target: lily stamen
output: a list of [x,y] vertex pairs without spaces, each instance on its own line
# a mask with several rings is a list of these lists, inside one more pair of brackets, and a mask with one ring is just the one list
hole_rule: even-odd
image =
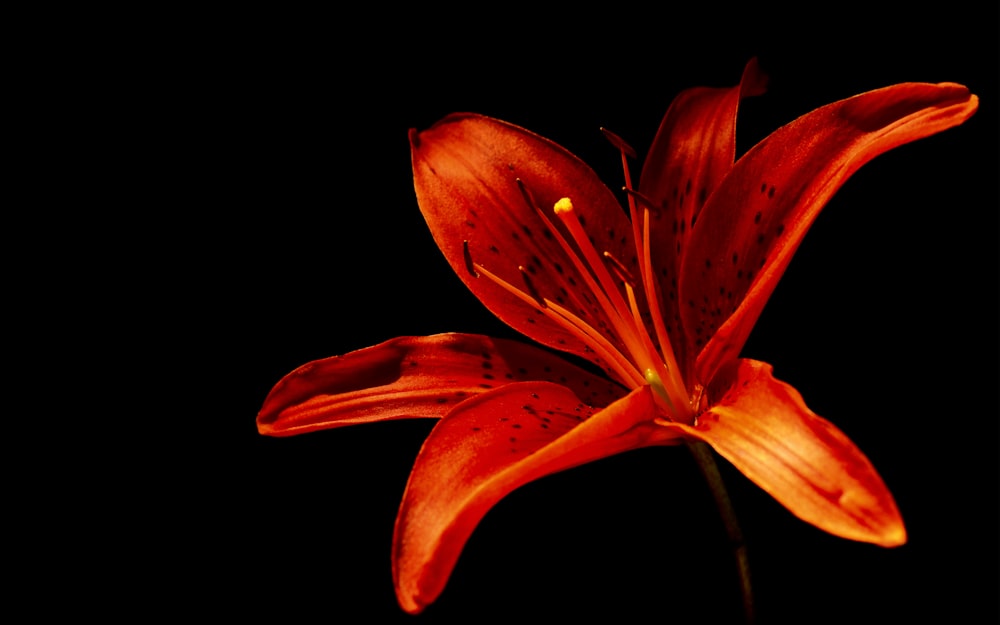
[[630,306],[624,299],[616,284],[586,234],[576,214],[572,202],[567,198],[563,198],[555,204],[554,210],[572,235],[591,272],[593,272],[601,288],[594,293],[599,297],[604,293],[608,299],[602,301],[606,307],[609,316],[617,327],[621,326],[620,335],[634,362],[641,370],[650,369],[662,371],[663,364],[658,356],[644,325]]
[[484,276],[527,304],[538,307],[539,312],[558,324],[591,348],[615,372],[622,383],[634,387],[642,384],[643,376],[628,359],[599,332],[565,308],[550,300],[542,298],[537,299],[514,286],[479,264],[474,265],[480,275]]
[[[650,211],[647,207],[643,209],[643,229],[640,267],[645,267],[642,272],[647,302],[657,340],[659,344],[662,361],[671,375],[669,376],[674,392],[680,392],[684,395],[685,381],[680,378],[680,371],[672,345],[663,320],[663,313],[660,307],[660,299],[653,273],[651,253],[650,228]],[[693,409],[698,409],[696,404]]]
[[[602,127],[600,130],[604,135],[620,152],[626,189],[632,188],[632,184],[630,172],[628,164],[628,157],[637,158],[635,150],[618,135]],[[640,226],[638,218],[638,208],[633,198],[629,195],[628,199],[629,215],[636,250],[641,249],[642,240]]]
[[[603,265],[575,215],[563,217],[564,224],[568,221],[575,225],[567,225],[579,248],[585,254],[585,259],[569,243],[544,212],[539,209],[533,197],[521,179],[516,179],[517,185],[527,205],[533,209],[576,268],[588,288],[607,315],[608,319],[636,363],[644,362],[644,352],[632,326],[628,321],[631,315],[622,312],[627,311],[627,307],[607,270]],[[560,204],[563,211],[572,211],[572,203],[567,197],[556,204],[555,211],[559,216]],[[616,297],[614,303],[608,298]]]
[[603,258],[610,263],[612,267],[624,283],[632,285],[634,288],[636,282],[630,271],[616,258],[609,252],[605,251],[602,255]]

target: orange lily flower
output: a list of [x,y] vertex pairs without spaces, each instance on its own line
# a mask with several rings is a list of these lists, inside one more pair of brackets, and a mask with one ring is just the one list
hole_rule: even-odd
[[625,164],[627,211],[587,165],[559,146],[516,125],[473,114],[453,114],[410,137],[416,198],[437,244],[462,281],[500,319],[536,342],[584,360],[578,365],[541,348],[515,341],[465,334],[397,338],[369,348],[309,363],[286,375],[267,396],[257,421],[261,434],[282,436],[347,425],[403,418],[440,418],[417,456],[397,518],[392,556],[397,596],[404,610],[417,614],[440,595],[468,537],[491,507],[517,487],[549,474],[638,447],[704,442],[801,519],[835,535],[888,547],[904,544],[907,534],[891,493],[863,453],[835,425],[811,412],[795,389],[773,377],[770,364],[738,357],[746,339],[801,240],[824,204],[856,169],[886,150],[958,125],[975,112],[978,99],[959,84],[906,83],[875,90],[821,107],[783,126],[735,161],[735,122],[740,99],[763,92],[766,80],[752,60],[737,87],[684,90],[669,108],[644,163],[637,189],[630,182],[627,161],[632,149],[610,132]]

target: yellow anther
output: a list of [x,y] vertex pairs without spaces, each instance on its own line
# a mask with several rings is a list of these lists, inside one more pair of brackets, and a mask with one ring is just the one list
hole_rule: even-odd
[[574,209],[573,205],[570,199],[564,197],[557,201],[554,206],[554,211],[557,215],[565,213],[571,213]]

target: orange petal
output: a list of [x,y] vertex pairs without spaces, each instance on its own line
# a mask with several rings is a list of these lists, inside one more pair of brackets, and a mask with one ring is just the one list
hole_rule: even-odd
[[417,614],[440,595],[468,537],[488,510],[513,489],[549,474],[635,448],[672,442],[679,435],[651,423],[656,411],[649,387],[642,387],[607,408],[596,412],[565,387],[543,382],[527,382],[508,385],[466,401],[435,426],[417,457],[396,522],[393,557],[397,596],[404,610]]
[[696,379],[706,384],[723,363],[736,359],[764,305],[813,220],[831,196],[860,166],[890,149],[960,124],[976,111],[978,100],[963,85],[906,83],[872,91],[816,109],[772,133],[740,159],[704,207],[684,251],[679,286],[680,310],[685,333],[701,351],[697,358]]
[[[736,147],[735,132],[738,106],[741,99],[763,93],[767,81],[753,58],[745,67],[740,85],[729,88],[694,88],[683,91],[672,102],[660,125],[643,166],[639,189],[659,210],[650,223],[651,240],[658,253],[653,255],[654,273],[659,279],[660,292],[663,298],[663,311],[674,348],[683,352],[677,295],[678,268],[685,241],[705,201],[715,190],[734,165]],[[677,357],[687,371],[690,365],[685,357],[693,359],[695,355],[678,353]]]
[[906,531],[893,497],[868,459],[840,430],[808,409],[797,391],[789,385],[772,377],[770,365],[758,361],[742,360],[725,368],[709,392],[722,395],[706,412],[700,415],[694,427],[678,424],[669,425],[705,442],[798,517],[828,532],[846,538],[891,547],[906,543]]
[[521,380],[548,380],[564,384],[593,405],[607,405],[625,394],[625,389],[587,372],[544,350],[514,341],[467,334],[441,334],[425,337],[401,337],[361,350],[308,363],[288,374],[269,393],[257,418],[258,428],[261,434],[283,436],[354,424],[404,418],[439,418],[465,399],[502,385]]
[[[552,227],[570,241],[571,237],[553,213],[553,206],[563,196],[571,199],[585,223],[584,228],[600,252],[607,251],[638,275],[631,225],[616,198],[587,165],[556,144],[513,124],[473,114],[452,114],[422,132],[411,130],[410,137],[415,189],[419,206],[438,246],[462,281],[493,313],[516,330],[545,345],[576,354],[603,366],[590,349],[577,337],[539,312],[538,307],[522,301],[486,277],[476,277],[475,263],[529,295],[552,299],[598,328],[614,327],[607,315],[585,291],[585,282],[553,233]],[[518,179],[531,194],[533,203],[520,191]],[[526,286],[526,275],[532,286]]]

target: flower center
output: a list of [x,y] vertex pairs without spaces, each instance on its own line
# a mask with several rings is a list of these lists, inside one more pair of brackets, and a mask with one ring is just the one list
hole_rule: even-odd
[[[570,235],[572,245],[537,206],[519,179],[519,185],[525,198],[544,222],[572,262],[605,315],[624,349],[620,349],[611,339],[568,309],[538,293],[526,269],[519,266],[525,288],[518,288],[473,262],[466,249],[466,264],[471,272],[485,276],[530,305],[537,306],[542,313],[582,341],[604,360],[623,382],[634,388],[648,384],[654,392],[654,399],[669,420],[693,423],[694,415],[663,322],[651,267],[651,252],[649,242],[649,209],[643,207],[641,227],[633,227],[637,248],[640,252],[641,288],[649,307],[655,338],[647,330],[636,294],[636,281],[622,263],[608,252],[598,253],[583,227],[571,200],[564,197],[554,204],[554,212]],[[640,214],[634,198],[630,192],[630,210],[634,219]]]

